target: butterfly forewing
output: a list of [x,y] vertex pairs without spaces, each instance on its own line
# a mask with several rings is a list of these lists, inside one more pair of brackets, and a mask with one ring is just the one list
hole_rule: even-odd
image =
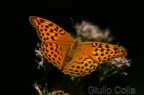
[[31,23],[37,31],[37,33],[41,41],[47,42],[52,41],[57,41],[61,42],[65,41],[67,42],[71,42],[73,41],[70,35],[63,29],[57,25],[50,21],[43,18],[38,17],[34,16],[30,16],[30,21]]
[[109,43],[97,42],[83,42],[82,44],[82,48],[86,50],[89,56],[91,56],[96,62],[101,64],[102,63],[109,61],[112,59],[116,58],[123,57],[126,55],[126,51],[122,48],[117,46],[118,45],[107,44]]

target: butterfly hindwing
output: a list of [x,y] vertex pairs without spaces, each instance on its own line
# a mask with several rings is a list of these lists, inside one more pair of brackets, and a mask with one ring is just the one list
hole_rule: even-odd
[[72,76],[84,76],[88,74],[89,74],[95,70],[98,65],[95,61],[96,60],[93,60],[90,56],[85,53],[87,52],[82,52],[84,51],[80,49],[80,50],[77,51],[73,57],[72,60],[67,63],[62,71],[63,72],[66,74],[68,74]]
[[60,69],[61,69],[64,62],[64,60],[69,49],[70,49],[70,44],[72,43],[61,43],[63,42],[59,43],[49,42],[50,43],[46,42],[42,42],[41,46],[43,53],[45,57],[46,58],[47,58],[49,62],[52,62],[54,66],[56,66]]

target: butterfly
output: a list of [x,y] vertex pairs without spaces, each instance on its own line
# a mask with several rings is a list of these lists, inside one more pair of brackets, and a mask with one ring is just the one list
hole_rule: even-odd
[[81,42],[81,38],[79,37],[78,37],[75,39],[72,38],[71,35],[62,28],[54,23],[46,19],[40,17],[34,16],[30,16],[29,18],[30,22],[35,29],[36,29],[37,33],[38,36],[41,41],[41,47],[44,57],[55,66],[65,74],[68,74],[72,76],[84,76],[88,74],[90,74],[94,71],[95,71],[98,65],[109,61],[115,58],[124,57],[127,53],[123,48],[119,47],[116,45],[114,45],[102,42]]

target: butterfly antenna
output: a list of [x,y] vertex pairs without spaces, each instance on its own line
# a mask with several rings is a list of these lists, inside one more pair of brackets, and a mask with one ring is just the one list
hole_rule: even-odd
[[73,18],[71,16],[70,18],[72,22],[73,28],[75,26],[74,23]]
[[118,47],[120,44],[120,42],[117,42]]
[[[76,30],[73,19],[74,18],[70,17],[73,27],[71,27],[75,30]],[[76,35],[77,34],[75,34],[71,36],[73,36],[75,39]]]

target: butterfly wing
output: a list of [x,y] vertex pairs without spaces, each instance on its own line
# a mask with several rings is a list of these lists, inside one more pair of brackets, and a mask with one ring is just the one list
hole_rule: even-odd
[[42,42],[50,42],[55,41],[62,42],[64,41],[69,42],[73,41],[72,37],[63,29],[57,25],[50,21],[46,19],[40,17],[34,16],[30,16],[30,17],[29,19],[34,28],[37,30],[37,33],[39,37]]
[[123,49],[115,45],[108,44],[100,42],[82,42],[84,43],[80,43],[81,47],[79,49],[75,54],[72,60],[66,64],[63,70],[64,73],[67,74],[75,76],[84,76],[88,74],[89,74],[95,70],[98,65],[99,64],[103,63],[115,58],[122,57],[126,55],[126,51]]
[[34,16],[30,16],[30,21],[33,26],[37,31],[38,36],[39,38],[42,42],[41,46],[42,50],[43,53],[45,58],[46,58],[56,66],[60,69],[62,68],[62,65],[64,61],[66,55],[73,41],[72,37],[64,30],[60,27],[52,22],[43,18],[38,17]]
[[84,49],[84,48],[81,47],[74,55],[72,59],[72,60],[67,63],[66,64],[62,71],[63,73],[68,74],[72,76],[84,76],[88,74],[89,74],[95,70],[98,65],[98,63],[92,58],[88,55]]
[[62,71],[63,73],[68,74],[72,76],[84,76],[88,74],[89,74],[95,70],[98,65],[99,64],[95,62],[90,56],[86,55],[87,54],[81,51],[77,51],[77,52],[71,61],[67,63]]
[[102,63],[109,61],[112,59],[116,58],[123,57],[127,54],[125,50],[126,49],[121,48],[123,47],[118,47],[117,45],[107,44],[109,43],[97,42],[83,42],[82,45],[83,48],[88,51],[87,54],[91,56],[96,62],[101,64]]

